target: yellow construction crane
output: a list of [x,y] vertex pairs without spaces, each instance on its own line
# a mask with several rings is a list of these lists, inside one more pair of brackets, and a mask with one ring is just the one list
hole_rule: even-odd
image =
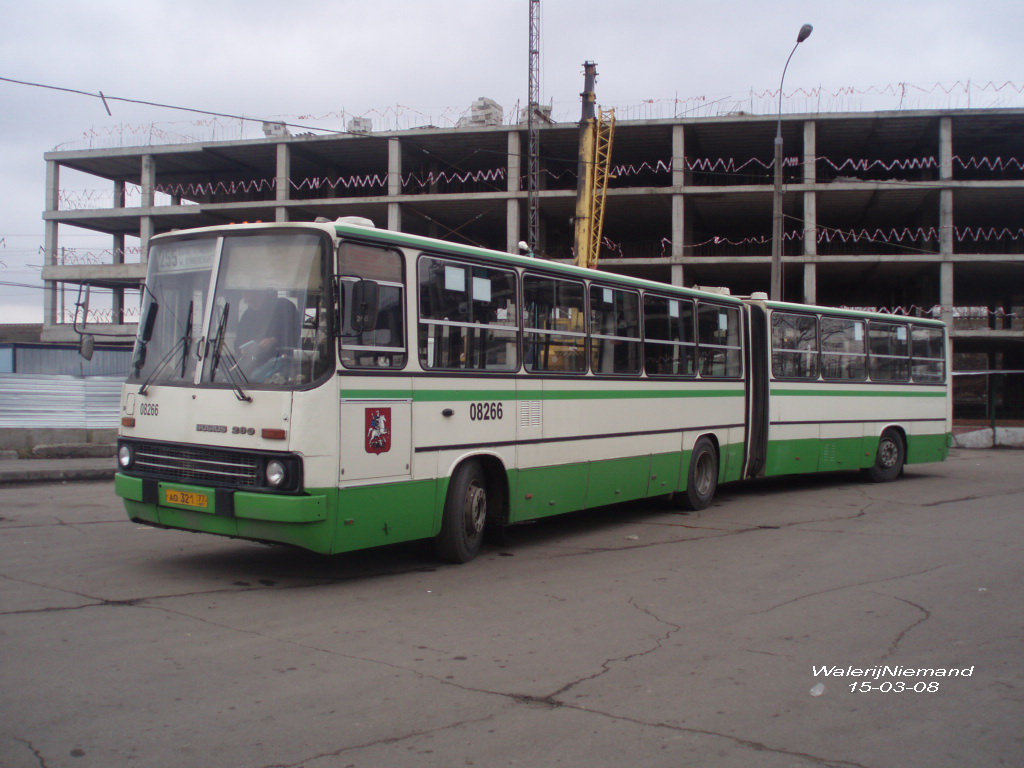
[[596,63],[584,62],[585,90],[581,95],[583,100],[582,115],[580,125],[580,137],[575,225],[575,261],[577,265],[592,268],[598,266],[603,226],[606,194],[610,172],[611,155],[615,124],[615,110],[595,110],[595,100],[594,85],[596,77]]

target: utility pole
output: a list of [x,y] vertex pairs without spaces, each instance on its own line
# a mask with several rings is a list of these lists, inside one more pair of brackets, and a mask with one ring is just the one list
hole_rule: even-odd
[[540,0],[530,0],[529,47],[528,111],[527,120],[528,142],[527,182],[528,220],[527,242],[531,255],[537,255],[539,244],[539,126],[537,117],[540,95]]

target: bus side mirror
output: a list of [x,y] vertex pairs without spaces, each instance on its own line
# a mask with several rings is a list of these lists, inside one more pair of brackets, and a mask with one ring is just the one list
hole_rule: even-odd
[[95,337],[90,334],[82,334],[80,341],[79,353],[81,357],[88,361],[92,359],[94,353],[95,343]]
[[375,281],[361,279],[352,285],[352,299],[349,317],[352,329],[357,333],[374,331],[376,327],[379,302],[379,284]]

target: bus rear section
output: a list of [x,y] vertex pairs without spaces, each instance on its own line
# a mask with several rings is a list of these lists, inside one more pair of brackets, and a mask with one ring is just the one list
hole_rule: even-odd
[[951,441],[951,405],[947,334],[942,322],[795,305],[762,304],[766,319],[763,339],[767,384],[760,391],[767,400],[767,422],[762,444],[763,461],[758,474],[766,476],[861,468],[875,481],[893,480],[901,474],[904,465],[945,460]]

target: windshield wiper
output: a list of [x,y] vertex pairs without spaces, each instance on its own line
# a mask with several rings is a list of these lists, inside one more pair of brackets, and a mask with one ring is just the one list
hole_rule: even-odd
[[156,367],[139,388],[138,394],[145,396],[151,384],[164,369],[173,358],[178,348],[182,349],[181,378],[184,378],[188,354],[191,342],[192,330],[193,302],[190,302],[185,331],[160,361]]
[[242,377],[244,383],[248,384],[248,381],[238,367],[238,362],[224,345],[225,335],[224,331],[226,326],[229,311],[230,303],[225,303],[218,322],[217,330],[213,339],[214,349],[211,362],[210,383],[214,382],[222,356],[227,360],[228,365],[225,371],[225,377],[231,386],[238,401],[251,402],[252,398],[245,393],[235,377],[236,373]]
[[188,317],[185,331],[181,339],[182,347],[182,353],[180,374],[180,378],[184,379],[186,371],[188,354],[190,350],[192,338],[193,314],[194,302],[190,301],[188,312]]

